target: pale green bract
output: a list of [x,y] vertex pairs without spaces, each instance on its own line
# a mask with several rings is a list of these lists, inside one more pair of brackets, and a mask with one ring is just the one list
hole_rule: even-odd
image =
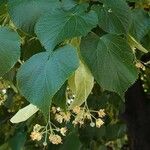
[[75,99],[74,100],[69,107],[69,109],[73,109],[74,107],[79,106],[84,103],[87,99],[92,90],[92,89],[94,85],[94,78],[91,73],[87,66],[82,62],[80,60],[80,64],[79,67],[75,72],[73,76],[68,80],[69,86],[72,91],[75,95]]
[[38,111],[39,109],[35,106],[31,104],[30,104],[25,107],[19,110],[10,120],[12,123],[19,123],[27,120],[28,119]]

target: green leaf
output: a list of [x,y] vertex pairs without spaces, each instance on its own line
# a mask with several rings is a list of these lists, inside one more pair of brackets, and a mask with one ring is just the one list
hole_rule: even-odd
[[54,95],[60,88],[73,72],[77,69],[78,65],[78,59],[76,51],[73,47],[67,45],[56,50],[52,53],[46,52],[39,53],[30,58],[29,60],[25,62],[18,72],[17,78],[18,86],[22,95],[31,103],[35,105],[42,110],[42,112],[46,114],[48,113],[50,104],[51,104],[52,98]]
[[0,145],[0,150],[11,150],[11,149],[8,142],[6,143],[5,143],[2,145]]
[[124,135],[126,131],[126,126],[127,125],[118,123],[116,124],[109,124],[106,128],[106,139],[109,140],[116,140],[117,138],[121,138],[123,135],[124,137]]
[[107,146],[103,145],[99,146],[98,150],[107,150]]
[[144,47],[150,52],[150,41],[149,43],[150,39],[150,30],[149,33],[143,38],[141,42]]
[[38,53],[45,51],[45,50],[41,45],[39,40],[35,38],[25,38],[21,41],[23,41],[21,47],[21,60],[25,60],[24,61],[28,59],[35,54]]
[[16,132],[15,136],[10,139],[9,144],[11,148],[11,150],[23,150],[24,145],[26,140],[26,132],[24,132],[23,130],[21,131]]
[[66,9],[70,9],[74,7],[76,4],[77,6],[77,2],[74,0],[64,0],[60,1],[62,2],[62,7]]
[[60,87],[59,91],[56,91],[58,92],[54,95],[53,99],[53,103],[64,110],[65,112],[66,108],[66,94],[67,82],[65,82],[61,88]]
[[60,7],[60,3],[59,0],[9,0],[8,5],[9,13],[12,20],[16,26],[20,29],[21,29],[26,32],[32,33],[34,32],[34,28],[35,24],[41,15],[45,14],[44,13],[53,11],[56,8]]
[[31,104],[29,104],[29,105],[19,110],[10,120],[12,123],[17,123],[25,121],[33,115],[38,111],[38,108],[35,106]]
[[58,10],[50,14],[48,14],[39,19],[38,23],[36,25],[36,33],[38,37],[41,42],[45,47],[48,50],[53,50],[56,45],[64,40],[69,39],[75,37],[81,36],[85,36],[91,29],[95,27],[98,21],[97,16],[95,12],[91,11],[87,13],[84,11],[86,10],[84,6],[79,6],[75,8],[68,11],[62,10]]
[[6,3],[8,1],[6,0],[0,0],[0,4]]
[[128,31],[130,24],[131,21],[130,10],[128,6],[125,1],[121,0],[105,0],[103,4],[103,6],[97,6],[94,8],[96,11],[98,15],[99,21],[99,26],[105,31],[111,33],[115,33],[120,34],[128,32]]
[[0,77],[2,76],[12,68],[15,64],[19,58],[20,56],[20,49],[19,38],[18,34],[9,29],[5,27],[0,27]]
[[7,23],[8,19],[7,16],[8,18],[7,8],[6,4],[4,2],[0,2],[0,25],[5,25]]
[[107,89],[105,90],[113,91],[117,93],[122,96],[122,95],[127,89],[129,87],[134,83],[138,76],[136,68],[134,64],[133,65],[134,57],[134,56],[130,47],[127,43],[125,39],[121,38],[120,36],[109,34],[99,37],[97,35],[93,34],[89,34],[88,36],[82,39],[81,46],[81,54],[86,63],[89,67],[91,71],[95,78],[102,88]]
[[150,17],[147,12],[141,9],[134,9],[132,12],[132,20],[133,22],[130,29],[130,33],[135,39],[139,41],[149,32],[150,28]]
[[76,70],[74,74],[68,81],[69,85],[71,89],[75,95],[75,99],[74,100],[71,104],[69,108],[72,109],[76,106],[80,106],[81,104],[85,102],[91,91],[94,85],[94,78],[91,73],[90,71],[84,63],[80,61],[80,65],[78,69]]
[[80,128],[79,129],[79,133],[81,142],[85,144],[83,145],[91,146],[93,140],[99,140],[103,139],[104,135],[105,137],[105,133],[106,131],[105,126],[103,126],[100,128],[95,128],[94,126],[94,128],[88,125],[89,126],[87,126]]
[[66,138],[63,144],[59,149],[60,150],[70,150],[68,149],[75,150],[80,150],[81,143],[78,136],[77,131],[76,132],[75,130],[71,132]]

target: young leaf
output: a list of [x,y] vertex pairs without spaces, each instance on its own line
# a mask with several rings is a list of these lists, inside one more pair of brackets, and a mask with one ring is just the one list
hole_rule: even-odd
[[25,107],[19,110],[10,120],[12,123],[17,123],[25,121],[37,112],[39,109],[35,106],[31,104],[30,104]]
[[38,23],[36,25],[36,33],[41,42],[45,47],[48,50],[53,50],[53,49],[56,45],[64,40],[79,36],[85,36],[91,29],[95,27],[98,21],[98,19],[96,13],[92,11],[85,13],[85,8],[81,6],[74,9],[67,11],[61,9],[46,15],[39,19]]
[[98,35],[93,34],[89,34],[88,36],[82,39],[81,46],[81,54],[86,63],[89,67],[92,73],[97,81],[104,89],[115,92],[122,96],[129,86],[134,83],[138,76],[137,71],[133,63],[134,59],[134,56],[130,47],[124,39],[119,36],[110,34],[105,35],[101,37],[96,36]]
[[41,15],[42,15],[47,12],[49,12],[55,9],[56,8],[60,7],[60,3],[59,0],[9,0],[8,3],[8,8],[10,16],[15,25],[19,28],[26,32],[32,33],[34,32],[34,28],[35,24]]
[[98,15],[99,21],[99,26],[105,31],[111,33],[117,33],[117,34],[127,33],[130,25],[131,21],[130,11],[128,6],[124,0],[105,0],[103,4],[103,6],[97,6],[94,8],[96,11]]
[[78,59],[76,50],[71,46],[67,45],[56,50],[52,53],[46,52],[39,53],[33,56],[27,61],[25,63],[20,69],[18,72],[17,79],[19,89],[22,95],[31,103],[35,105],[42,110],[43,113],[47,114],[49,111],[49,107],[51,103],[52,99],[54,95],[60,88],[69,77],[78,67]]
[[12,68],[15,64],[19,58],[20,56],[20,49],[19,38],[18,34],[9,29],[5,27],[0,27],[0,77],[2,76]]
[[80,62],[80,66],[79,67],[75,72],[75,73],[68,82],[71,89],[74,93],[75,94],[75,98],[71,105],[70,104],[70,109],[72,109],[76,106],[80,106],[83,102],[85,102],[91,91],[94,85],[94,78],[91,73],[89,69],[87,67],[83,62]]

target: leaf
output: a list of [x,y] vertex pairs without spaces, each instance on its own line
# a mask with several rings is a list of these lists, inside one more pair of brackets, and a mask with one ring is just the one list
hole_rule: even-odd
[[8,7],[10,16],[15,25],[20,29],[21,29],[26,32],[31,33],[35,32],[34,31],[34,28],[35,24],[41,15],[45,14],[44,13],[53,11],[56,8],[60,7],[60,3],[59,0],[9,0],[8,3]]
[[90,69],[95,78],[95,80],[99,83],[101,87],[107,90],[115,92],[122,96],[129,86],[130,86],[134,83],[138,76],[136,68],[134,64],[133,65],[134,57],[132,51],[126,41],[126,40],[117,35],[107,34],[101,37],[96,36],[98,35],[93,34],[89,34],[88,36],[82,39],[81,46],[81,54],[86,63]]
[[80,65],[78,69],[75,72],[75,73],[68,82],[71,89],[75,95],[75,99],[74,100],[71,104],[69,108],[72,109],[76,106],[80,106],[81,104],[85,102],[91,91],[94,85],[94,78],[91,73],[90,71],[84,63],[80,61]]
[[45,47],[48,50],[53,50],[56,45],[64,40],[69,39],[75,37],[81,36],[85,36],[91,29],[95,27],[98,21],[96,13],[92,11],[85,13],[85,6],[79,6],[75,8],[68,11],[66,11],[61,9],[46,15],[39,19],[38,23],[36,25],[36,32],[37,36],[41,42]]
[[22,150],[27,139],[26,138],[26,131],[25,133],[22,129],[22,131],[19,131],[10,139],[9,144],[11,148],[11,150]]
[[128,40],[131,47],[136,48],[142,52],[147,53],[148,53],[148,50],[147,50],[138,42],[130,35],[128,35]]
[[23,65],[18,72],[17,79],[19,89],[22,95],[31,103],[35,105],[40,109],[41,109],[44,114],[48,114],[50,103],[51,105],[52,98],[54,95],[60,88],[69,77],[78,67],[78,58],[76,52],[76,50],[71,46],[67,45],[56,50],[52,53],[46,52],[39,53],[33,56],[27,61]]
[[20,50],[19,37],[16,33],[9,29],[5,27],[0,27],[0,77],[2,76],[12,68],[15,64],[19,58],[20,56]]
[[109,140],[115,140],[119,138],[123,137],[126,131],[126,125],[124,124],[118,123],[116,124],[109,124],[106,128],[106,139]]
[[118,34],[127,33],[131,22],[130,10],[128,6],[125,1],[121,0],[105,0],[103,4],[103,6],[97,6],[93,9],[96,10],[99,20],[99,26],[105,31],[111,33],[116,33]]
[[7,7],[5,2],[0,2],[0,25],[5,25],[7,23],[8,17],[7,19],[8,16],[7,11]]
[[34,105],[30,104],[25,107],[19,110],[10,120],[12,123],[19,123],[25,121],[33,115],[38,111],[38,108]]
[[97,140],[97,141],[103,139],[104,135],[105,137],[105,133],[106,131],[105,126],[103,126],[100,128],[95,128],[94,126],[94,128],[88,125],[84,126],[86,127],[79,128],[79,133],[80,137],[79,137],[81,141],[84,145],[91,146],[92,143],[90,142],[94,140],[94,141]]
[[150,52],[150,41],[149,43],[150,39],[150,30],[149,33],[143,38],[141,42],[142,44],[146,49],[147,50]]
[[81,142],[80,141],[76,130],[75,130],[71,132],[66,138],[62,146],[60,146],[59,150],[70,150],[68,149],[75,150],[80,150]]
[[147,34],[150,29],[150,17],[147,12],[141,9],[134,9],[132,12],[132,22],[133,22],[130,29],[130,34],[138,41],[139,41]]
[[64,110],[65,112],[66,108],[66,94],[67,82],[65,82],[61,88],[60,87],[59,91],[56,91],[58,92],[54,95],[53,99],[53,103]]
[[77,5],[77,2],[74,0],[63,0],[61,1],[62,3],[63,8],[67,9],[71,9],[72,8],[76,5]]
[[99,150],[107,150],[107,146],[103,145],[100,145],[98,149]]
[[41,52],[46,50],[41,46],[41,45],[39,41],[40,40],[38,40],[34,38],[35,39],[31,38],[25,38],[22,45],[21,46],[21,52],[22,56],[21,54],[21,60],[27,60],[28,59],[35,54]]
[[1,145],[0,146],[0,150],[11,150],[11,149],[8,142],[5,143]]

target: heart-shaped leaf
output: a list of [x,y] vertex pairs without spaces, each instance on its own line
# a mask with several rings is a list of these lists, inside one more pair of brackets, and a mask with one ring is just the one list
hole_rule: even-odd
[[139,41],[149,32],[150,28],[150,17],[147,12],[142,9],[134,9],[132,12],[132,24],[130,28],[130,33],[135,39]]
[[103,4],[103,6],[97,6],[93,9],[97,12],[99,20],[99,26],[105,31],[111,33],[115,33],[120,34],[129,32],[128,31],[130,26],[131,20],[130,10],[128,6],[124,0],[105,0]]
[[41,15],[42,15],[47,12],[50,12],[55,9],[61,6],[59,0],[9,0],[8,3],[8,8],[10,16],[15,25],[19,28],[26,32],[32,33],[34,32],[34,28],[35,24]]
[[39,53],[33,56],[27,61],[23,65],[18,72],[17,78],[18,86],[22,95],[31,103],[35,105],[42,110],[42,112],[46,114],[48,113],[50,104],[51,104],[52,98],[54,95],[60,88],[73,72],[77,69],[78,65],[78,59],[76,50],[71,46],[68,45],[60,48],[56,50],[52,53],[46,52]]
[[19,58],[20,56],[20,45],[19,41],[20,42],[18,34],[11,30],[5,27],[1,27],[0,30],[0,77],[2,76],[12,68],[15,64]]
[[81,46],[81,52],[82,56],[86,63],[89,67],[92,73],[97,81],[104,89],[116,92],[120,95],[122,96],[129,86],[134,83],[138,76],[136,68],[133,62],[134,60],[134,56],[130,47],[127,43],[125,39],[121,38],[120,36],[109,34],[100,37],[94,34],[91,34],[86,37],[82,39]]
[[56,45],[64,40],[79,36],[85,36],[91,29],[95,27],[98,22],[98,20],[97,16],[95,12],[91,11],[87,13],[84,11],[86,10],[85,7],[81,6],[79,8],[78,7],[67,11],[61,9],[46,15],[39,19],[38,23],[36,25],[36,33],[41,42],[45,47],[48,50],[53,50],[53,49]]

